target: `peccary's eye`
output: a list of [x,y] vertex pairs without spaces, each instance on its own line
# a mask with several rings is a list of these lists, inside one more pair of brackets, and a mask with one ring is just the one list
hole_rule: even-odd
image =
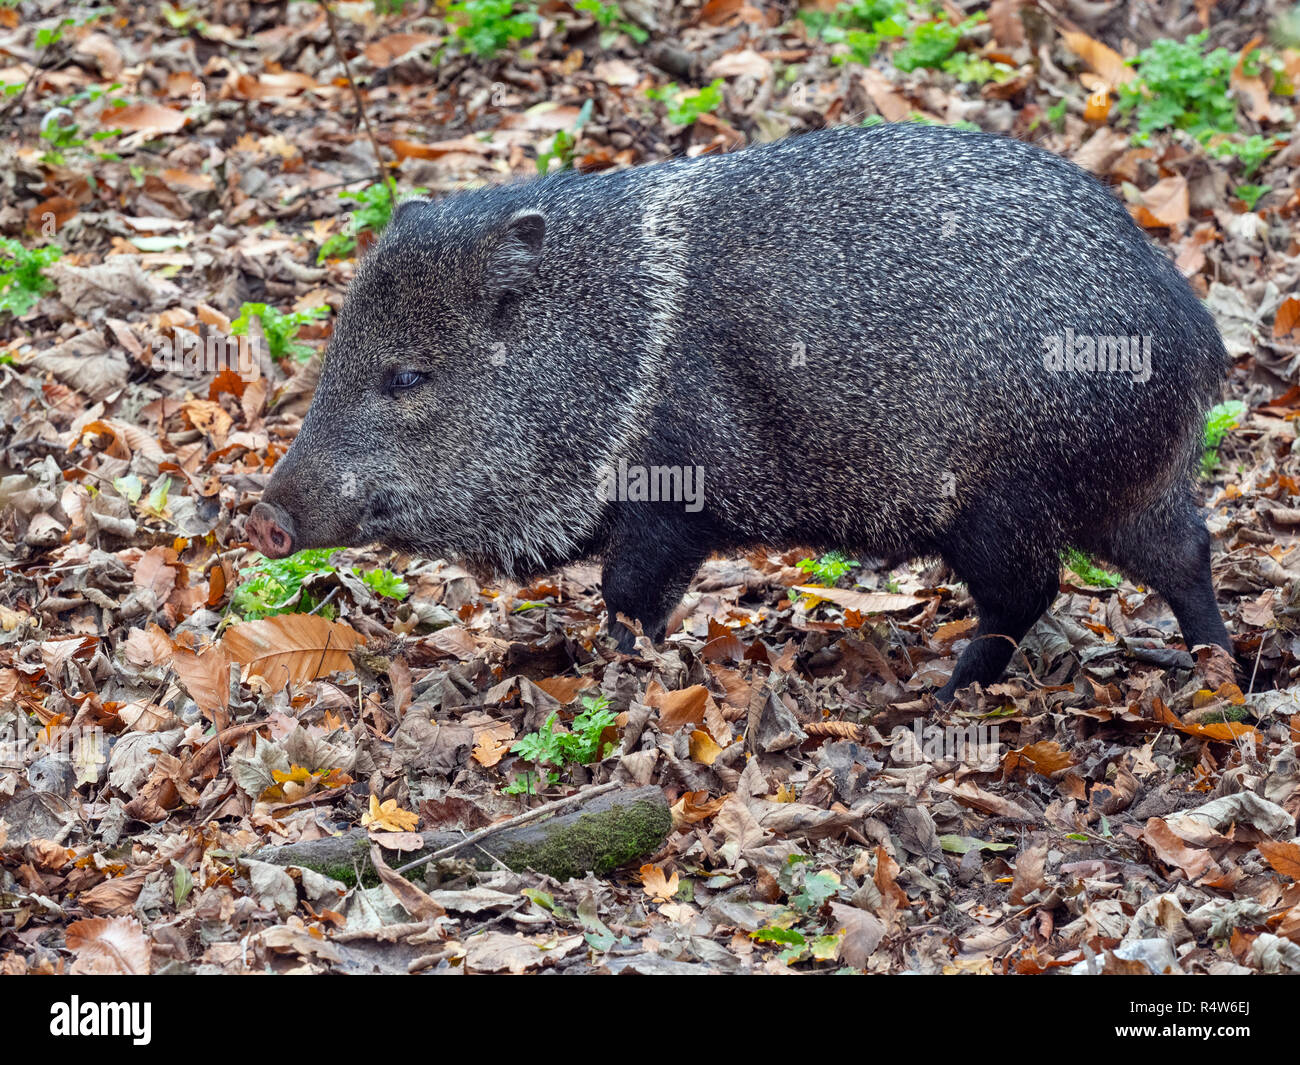
[[405,370],[394,373],[389,377],[388,388],[391,392],[398,392],[408,390],[420,384],[425,377],[422,373],[412,370]]

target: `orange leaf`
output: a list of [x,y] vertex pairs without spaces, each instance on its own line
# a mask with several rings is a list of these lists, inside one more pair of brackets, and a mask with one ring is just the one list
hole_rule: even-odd
[[352,669],[349,652],[362,642],[362,637],[347,624],[308,614],[283,614],[264,619],[236,624],[225,632],[222,643],[232,660],[247,667],[244,675],[259,674],[274,688],[281,688],[287,683],[304,683],[334,672]]
[[691,760],[707,765],[712,765],[718,756],[723,750],[705,730],[692,730],[689,743]]
[[1277,872],[1292,880],[1300,882],[1300,844],[1267,840],[1257,843],[1257,848],[1261,854]]
[[1110,85],[1116,85],[1133,80],[1136,76],[1134,69],[1125,63],[1122,56],[1113,49],[1081,32],[1063,32],[1062,37],[1067,47],[1077,55]]
[[407,832],[413,830],[420,820],[417,814],[400,808],[394,799],[387,800],[381,804],[373,792],[370,797],[369,810],[362,815],[362,825],[374,831]]
[[1047,777],[1071,767],[1076,764],[1072,756],[1055,741],[1041,741],[1017,750],[1010,751],[1004,758],[1004,772],[1009,773],[1023,765],[1034,772]]
[[157,134],[174,133],[184,126],[187,119],[183,112],[148,102],[140,102],[120,108],[105,108],[102,113],[101,124],[128,132],[137,132],[146,131]]
[[666,877],[661,866],[649,864],[642,866],[639,871],[644,893],[656,901],[669,901],[676,895],[679,885],[679,876],[675,871],[671,877]]
[[590,676],[569,677],[559,676],[539,680],[532,682],[538,687],[561,703],[567,705],[575,699],[580,691],[592,687],[595,682]]
[[666,692],[655,681],[647,691],[645,701],[648,706],[659,711],[661,731],[674,732],[689,724],[700,724],[704,722],[705,711],[712,703],[711,695],[703,685],[694,685],[685,689]]
[[1276,339],[1294,331],[1300,322],[1300,299],[1293,297],[1287,297],[1277,310],[1273,327],[1273,335]]

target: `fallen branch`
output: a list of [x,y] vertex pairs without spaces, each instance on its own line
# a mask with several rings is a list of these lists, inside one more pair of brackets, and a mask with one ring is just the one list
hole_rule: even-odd
[[[412,855],[383,849],[384,858],[406,877],[432,863],[458,859],[482,869],[504,866],[515,871],[533,870],[563,880],[595,871],[600,876],[658,849],[672,827],[671,811],[660,787],[628,788],[615,782],[583,791],[467,835],[453,831],[421,832],[423,844],[414,859],[399,867],[395,863]],[[366,830],[356,829],[338,836],[262,849],[251,857],[278,865],[308,868],[345,883],[378,883],[368,856],[372,841]]]

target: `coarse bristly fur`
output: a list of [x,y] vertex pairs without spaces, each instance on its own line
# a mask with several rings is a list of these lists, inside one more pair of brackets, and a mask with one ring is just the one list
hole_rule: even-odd
[[[288,532],[279,548],[379,543],[430,556],[457,557],[517,578],[589,556],[602,558],[605,603],[621,649],[633,646],[621,612],[654,640],[707,555],[751,545],[806,545],[887,557],[942,556],[973,593],[981,624],[941,695],[1000,676],[1015,646],[1057,594],[1061,549],[1076,545],[1156,588],[1172,606],[1187,644],[1230,645],[1210,584],[1209,539],[1193,490],[1205,409],[1217,398],[1228,360],[1213,321],[1180,275],[1101,184],[1069,162],[1014,139],[944,128],[902,124],[828,130],[741,151],[597,175],[566,174],[404,205],[359,268],[338,321],[311,410],[249,523],[254,536],[274,524]],[[600,490],[611,470],[696,469],[704,506]]]

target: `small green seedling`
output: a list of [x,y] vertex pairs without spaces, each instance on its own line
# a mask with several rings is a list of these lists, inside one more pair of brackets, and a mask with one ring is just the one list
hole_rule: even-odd
[[237,336],[247,336],[252,319],[256,318],[260,321],[271,358],[277,361],[291,355],[300,362],[309,362],[315,350],[310,345],[296,338],[302,327],[312,321],[328,315],[329,307],[315,307],[286,314],[264,303],[246,303],[241,306],[240,315],[231,325],[231,334]]
[[785,947],[777,957],[788,964],[809,960],[815,962],[833,962],[838,959],[843,941],[842,935],[830,930],[822,914],[823,906],[840,894],[844,886],[832,871],[815,871],[808,855],[796,854],[787,858],[786,865],[778,872],[777,883],[787,898],[788,908],[781,911],[766,925],[749,934],[758,943],[767,943]]
[[1272,190],[1273,186],[1269,185],[1244,184],[1235,187],[1233,191],[1234,195],[1244,202],[1248,210],[1254,211],[1260,200]]
[[1228,432],[1237,426],[1246,412],[1246,405],[1240,401],[1229,401],[1215,406],[1208,411],[1204,431],[1201,470],[1204,477],[1212,476],[1219,463],[1219,448]]
[[61,256],[61,250],[56,244],[30,249],[10,238],[0,238],[0,313],[7,312],[17,317],[27,313],[45,293],[52,291],[55,286],[53,281],[43,276],[42,271]]
[[[360,235],[365,232],[378,234],[384,230],[390,222],[394,207],[393,194],[388,184],[377,183],[357,192],[345,191],[339,193],[340,199],[353,205],[350,209],[350,220],[345,230],[330,237],[320,246],[316,262],[323,263],[326,259],[350,257],[356,252]],[[413,195],[424,195],[428,193],[428,188],[419,187],[412,190]]]
[[692,92],[685,91],[676,84],[671,82],[661,88],[650,88],[646,94],[650,99],[664,103],[670,123],[680,126],[690,126],[703,114],[713,112],[722,103],[724,79],[718,78],[702,89]]
[[608,48],[614,44],[619,33],[625,33],[637,43],[642,45],[649,37],[649,32],[642,27],[625,19],[619,4],[605,0],[578,0],[573,4],[574,10],[592,15],[593,20],[602,28],[599,45],[603,48]]
[[1088,586],[1117,588],[1123,581],[1122,575],[1101,568],[1086,554],[1074,548],[1068,548],[1062,555],[1062,560],[1066,567]]
[[[231,609],[246,621],[285,613],[309,612],[317,608],[320,602],[302,587],[304,582],[313,575],[338,573],[339,569],[330,560],[340,549],[327,548],[300,551],[284,559],[262,559],[240,570],[241,581],[231,595]],[[409,594],[409,587],[397,574],[387,569],[362,570],[352,567],[350,574],[362,580],[373,591],[388,598],[403,599]]]
[[547,150],[539,152],[536,164],[537,172],[542,175],[549,172],[552,162],[558,160],[560,165],[557,169],[561,170],[572,169],[579,133],[591,116],[593,108],[593,100],[587,100],[582,107],[571,131],[556,131]]
[[[616,715],[609,710],[609,698],[585,696],[582,700],[583,710],[574,718],[569,731],[555,731],[560,716],[555,712],[549,715],[540,731],[527,734],[511,747],[511,752],[539,767],[555,767],[545,773],[548,785],[559,783],[559,773],[555,771],[576,764],[588,764],[608,756],[617,745],[613,742],[602,742],[603,732],[615,724]],[[526,772],[502,788],[505,794],[536,794],[532,775]]]
[[453,24],[453,35],[463,54],[471,54],[480,59],[493,59],[498,52],[532,36],[539,16],[532,8],[517,4],[512,0],[460,0],[448,5],[447,10]]
[[798,569],[811,575],[811,583],[826,587],[832,587],[852,569],[861,566],[858,562],[850,559],[840,551],[831,551],[817,559],[805,558],[796,564]]

